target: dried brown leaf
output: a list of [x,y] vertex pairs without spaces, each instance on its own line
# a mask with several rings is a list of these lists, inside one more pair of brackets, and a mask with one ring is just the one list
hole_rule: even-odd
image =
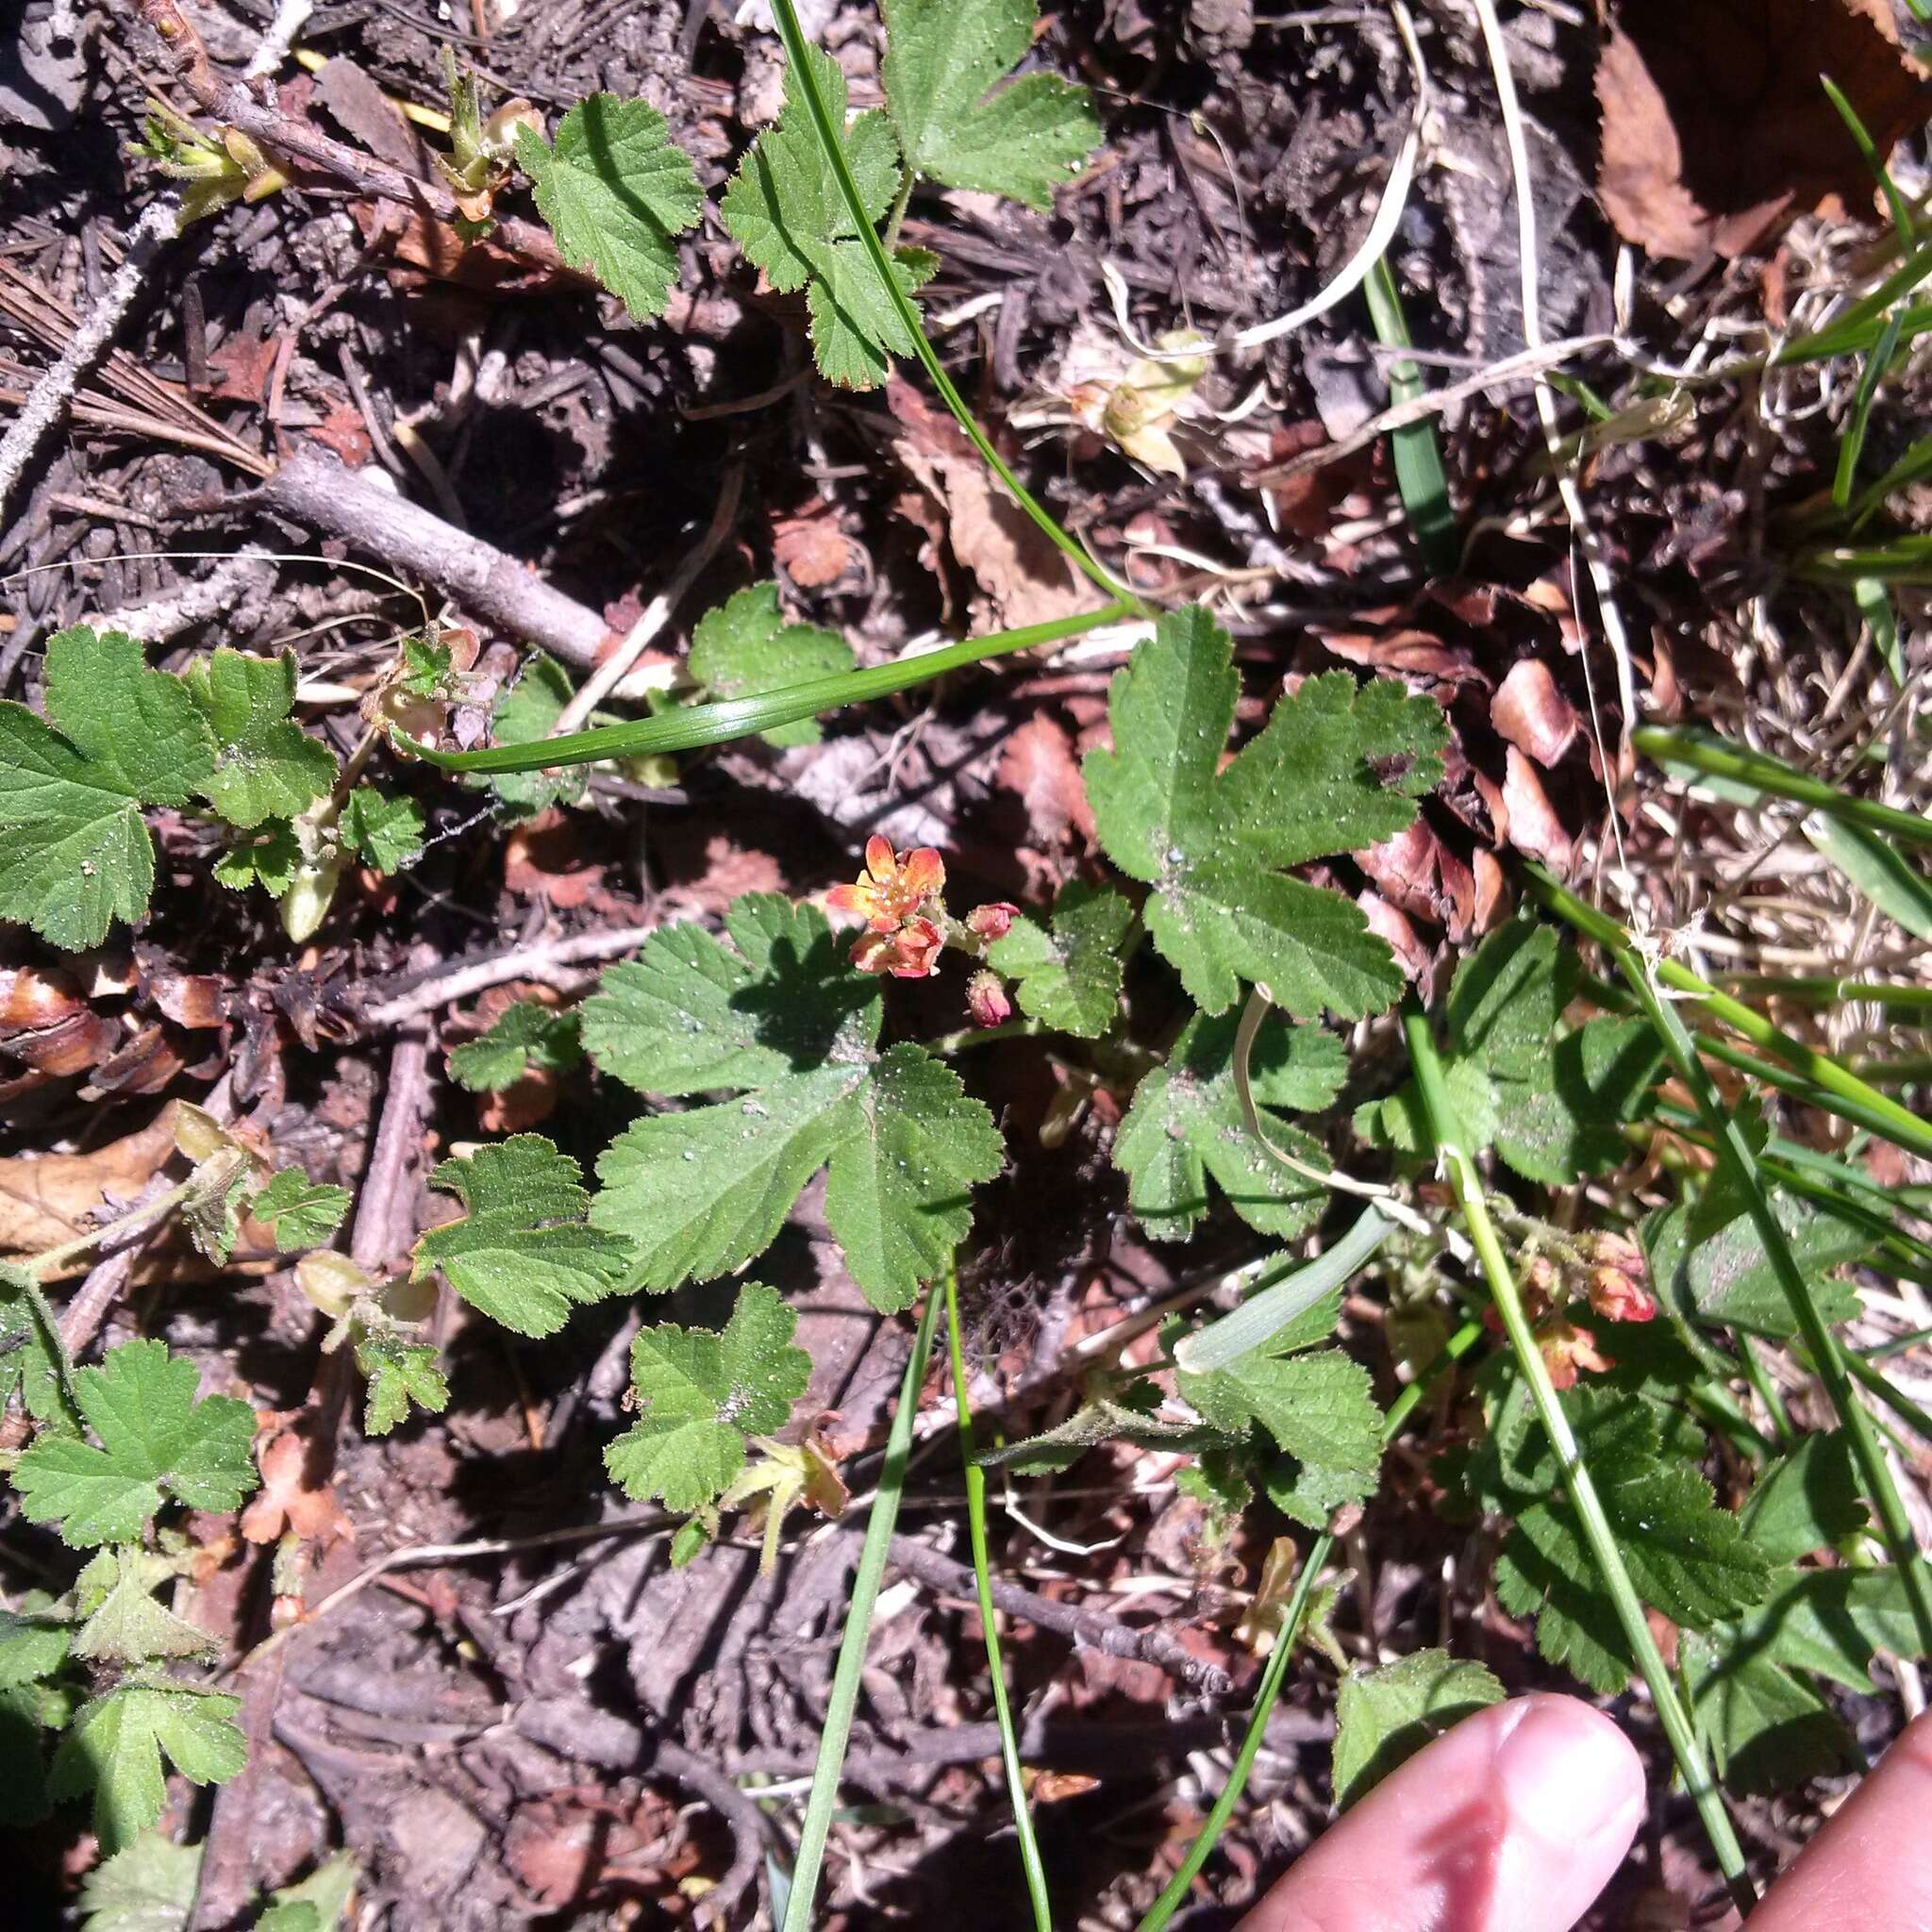
[[1852,101],[1882,155],[1932,111],[1932,89],[1898,45],[1888,0],[1624,0],[1615,11],[1595,78],[1603,126],[1598,189],[1618,232],[1657,256],[1693,259],[1712,250],[1729,258],[1745,252],[1787,212],[1810,210],[1831,197],[1869,207],[1873,184],[1856,147],[1818,82],[1827,74]]

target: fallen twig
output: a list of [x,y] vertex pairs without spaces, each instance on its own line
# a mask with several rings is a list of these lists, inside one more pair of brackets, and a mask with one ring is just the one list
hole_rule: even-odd
[[570,991],[591,976],[568,970],[580,963],[606,960],[634,951],[657,929],[655,924],[638,924],[542,941],[475,960],[456,962],[450,969],[363,1009],[358,1016],[362,1027],[372,1031],[401,1024],[490,988],[516,979],[530,979]]
[[407,570],[443,589],[457,604],[489,620],[513,637],[533,643],[579,667],[592,666],[611,633],[602,616],[545,582],[523,563],[319,451],[305,448],[263,482],[260,500],[297,523],[347,540],[395,568]]
[[[1129,1657],[1153,1663],[1193,1690],[1224,1696],[1233,1688],[1226,1672],[1194,1655],[1163,1628],[1136,1628],[1107,1613],[1054,1601],[996,1577],[992,1584],[993,1600],[1000,1608],[1025,1621],[1071,1639],[1077,1645],[1118,1657]],[[973,1569],[912,1538],[895,1535],[891,1545],[891,1563],[931,1589],[973,1601],[976,1588]]]

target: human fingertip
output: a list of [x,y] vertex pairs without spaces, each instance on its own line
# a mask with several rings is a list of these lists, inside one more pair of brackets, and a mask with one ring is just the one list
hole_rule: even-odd
[[1540,1693],[1505,1707],[1513,1721],[1497,1744],[1494,1762],[1497,1783],[1511,1819],[1549,1845],[1577,1848],[1613,1835],[1633,1837],[1646,1802],[1643,1768],[1636,1750],[1612,1721],[1577,1698]]

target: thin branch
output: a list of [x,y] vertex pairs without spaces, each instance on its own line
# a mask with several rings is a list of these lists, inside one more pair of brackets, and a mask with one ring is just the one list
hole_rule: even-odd
[[358,1016],[361,1026],[370,1032],[402,1024],[490,988],[517,979],[531,979],[571,991],[591,976],[568,970],[577,964],[618,958],[640,947],[657,928],[654,924],[605,929],[565,938],[550,939],[455,966],[447,972],[363,1009]]
[[[441,182],[411,175],[394,165],[330,138],[305,120],[284,113],[275,102],[274,90],[262,84],[266,99],[244,80],[222,73],[211,64],[200,38],[175,0],[139,0],[140,13],[155,30],[176,77],[208,116],[250,137],[259,144],[344,185],[365,197],[396,203],[453,227],[460,213],[455,195]],[[519,255],[536,266],[575,278],[546,228],[518,217],[498,218],[491,231],[491,242]]]
[[[1224,1671],[1194,1655],[1167,1631],[1159,1628],[1138,1629],[1108,1614],[1052,1600],[1000,1578],[993,1578],[991,1589],[995,1606],[1008,1614],[1070,1639],[1077,1648],[1093,1649],[1108,1656],[1151,1662],[1192,1690],[1223,1696],[1232,1689],[1232,1681]],[[976,1582],[973,1569],[912,1538],[895,1535],[891,1545],[891,1565],[934,1591],[970,1602],[976,1597]]]
[[527,641],[579,667],[591,667],[612,633],[601,615],[562,592],[509,555],[458,529],[438,516],[340,463],[333,456],[306,447],[264,481],[260,500],[299,524],[347,540],[393,567],[407,570],[440,587],[459,606],[487,619],[511,636]]

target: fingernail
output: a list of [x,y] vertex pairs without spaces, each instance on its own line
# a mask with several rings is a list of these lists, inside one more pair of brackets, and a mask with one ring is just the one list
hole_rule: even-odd
[[1576,1846],[1613,1827],[1629,1830],[1643,1801],[1642,1772],[1634,1749],[1609,1720],[1570,1698],[1538,1697],[1527,1700],[1523,1716],[1500,1744],[1494,1761],[1497,1780],[1511,1816],[1548,1843]]

